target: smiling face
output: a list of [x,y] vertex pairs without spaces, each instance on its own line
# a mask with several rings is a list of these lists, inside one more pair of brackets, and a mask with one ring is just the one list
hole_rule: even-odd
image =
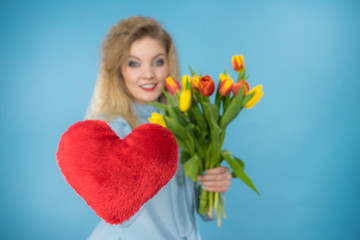
[[133,42],[130,47],[127,62],[121,69],[122,74],[127,88],[134,98],[135,101],[140,104],[145,104],[158,100],[162,92],[162,87],[164,86],[165,80],[169,73],[168,68],[168,63],[166,53],[164,47],[155,39],[148,37],[144,37]]

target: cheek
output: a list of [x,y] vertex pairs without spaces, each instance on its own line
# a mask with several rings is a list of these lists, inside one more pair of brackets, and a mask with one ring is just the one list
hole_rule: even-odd
[[122,70],[122,74],[126,85],[128,85],[135,84],[137,80],[139,74],[135,71],[131,69],[126,69],[126,68]]
[[160,81],[163,83],[165,83],[165,79],[169,76],[169,71],[167,66],[163,67],[165,68],[158,69],[160,70],[158,73],[158,78],[162,80]]

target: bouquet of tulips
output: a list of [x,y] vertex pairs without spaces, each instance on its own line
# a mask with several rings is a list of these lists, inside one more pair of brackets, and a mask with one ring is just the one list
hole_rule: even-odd
[[[243,55],[232,56],[232,64],[233,68],[238,74],[236,84],[226,71],[220,74],[214,103],[211,103],[209,97],[215,92],[215,83],[211,77],[207,75],[203,76],[196,74],[189,66],[192,76],[186,75],[182,77],[182,88],[176,79],[169,77],[166,80],[166,85],[167,91],[163,91],[170,105],[168,105],[156,102],[151,104],[159,108],[163,115],[154,112],[149,121],[152,123],[157,123],[171,130],[175,137],[180,148],[182,148],[180,159],[186,175],[194,181],[197,181],[197,176],[201,175],[203,171],[217,167],[225,160],[232,170],[233,177],[238,177],[246,184],[256,192],[258,192],[251,180],[244,172],[244,164],[242,160],[232,154],[230,151],[222,149],[225,136],[226,128],[231,121],[237,116],[244,107],[248,109],[253,107],[263,95],[262,89],[262,85],[258,85],[251,90],[247,81],[246,70]],[[211,192],[201,189],[198,213],[204,214],[208,213],[209,217],[213,217],[213,210],[217,211],[218,227],[221,223],[221,216],[226,217],[223,204],[222,199],[219,193]]]

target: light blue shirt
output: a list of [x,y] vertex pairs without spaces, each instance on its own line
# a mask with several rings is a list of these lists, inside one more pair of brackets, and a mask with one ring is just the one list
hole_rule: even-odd
[[[127,221],[119,225],[111,225],[102,220],[93,231],[88,240],[135,240],[140,239],[153,240],[178,240],[201,240],[199,232],[196,215],[197,215],[197,204],[195,195],[195,184],[189,178],[185,176],[182,166],[179,160],[178,165],[178,169],[175,176],[151,199],[142,206],[138,212]],[[120,138],[123,138],[132,131],[125,119],[118,117],[108,124]],[[149,118],[153,112],[159,112],[159,110],[151,105],[142,105],[136,104],[136,110],[141,123],[147,123]]]

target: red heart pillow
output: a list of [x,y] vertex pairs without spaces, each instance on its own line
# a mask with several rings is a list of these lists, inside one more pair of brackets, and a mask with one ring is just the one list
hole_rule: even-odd
[[174,175],[177,169],[178,153],[178,148],[175,138],[169,130],[157,124],[144,124],[136,128],[124,139],[119,138],[106,122],[98,120],[86,120],[73,125],[61,136],[57,154],[57,162],[66,180],[97,214],[107,222],[113,224],[118,224],[127,220],[138,211],[143,204],[154,196]]

